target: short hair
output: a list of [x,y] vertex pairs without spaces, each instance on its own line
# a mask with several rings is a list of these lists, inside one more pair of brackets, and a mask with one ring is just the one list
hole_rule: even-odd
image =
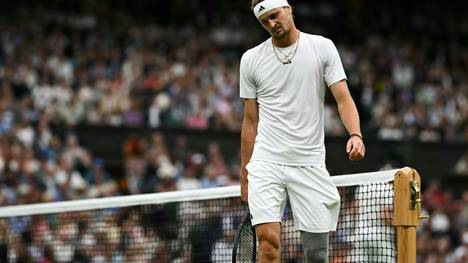
[[251,9],[253,10],[255,6],[259,3],[265,1],[263,0],[251,0]]
[[252,12],[254,8],[258,3],[265,1],[263,0],[251,0],[251,8]]

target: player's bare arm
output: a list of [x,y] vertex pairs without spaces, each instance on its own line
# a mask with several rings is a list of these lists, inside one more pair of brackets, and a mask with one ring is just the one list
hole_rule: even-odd
[[330,87],[333,95],[336,101],[339,114],[342,122],[345,127],[350,135],[349,139],[346,146],[346,151],[350,160],[358,160],[362,159],[365,155],[365,146],[362,139],[362,134],[360,128],[360,121],[358,112],[354,102],[351,96],[347,85],[345,79],[334,84]]
[[256,99],[244,99],[244,115],[242,127],[241,132],[241,170],[240,168],[241,197],[242,201],[247,202],[248,198],[248,189],[247,185],[248,179],[247,180],[248,173],[245,167],[249,161],[251,157],[253,150],[256,134],[257,136],[257,129],[259,117],[258,116],[258,104]]

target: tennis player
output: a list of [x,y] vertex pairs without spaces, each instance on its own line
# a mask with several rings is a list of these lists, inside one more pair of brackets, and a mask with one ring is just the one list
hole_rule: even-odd
[[346,146],[346,151],[350,160],[359,160],[365,156],[365,148],[360,130],[359,115],[346,83],[346,76],[337,50],[332,41],[321,36],[300,32],[295,26],[292,9],[286,0],[251,0],[252,10],[260,23],[270,34],[271,38],[244,53],[240,63],[240,96],[244,102],[244,115],[241,138],[241,188],[242,200],[248,202],[259,243],[259,262],[280,262],[280,224],[287,197],[291,204],[295,226],[300,230],[307,261],[315,263],[328,262],[328,246],[329,232],[336,229],[340,203],[340,199],[337,189],[331,181],[325,163],[324,128],[324,96],[326,88],[330,89],[337,103],[340,117],[350,136]]

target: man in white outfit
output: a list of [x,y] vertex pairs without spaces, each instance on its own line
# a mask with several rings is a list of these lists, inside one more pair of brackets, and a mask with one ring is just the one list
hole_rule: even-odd
[[358,160],[364,157],[365,149],[360,129],[359,115],[346,83],[346,76],[337,50],[332,41],[323,37],[300,32],[295,26],[291,7],[286,0],[252,0],[252,10],[263,27],[271,34],[271,38],[244,53],[240,65],[240,96],[244,102],[244,116],[241,137],[241,199],[248,202],[259,243],[259,262],[266,263],[280,262],[280,224],[287,198],[290,200],[295,225],[301,234],[307,262],[319,263],[328,262],[328,232],[336,229],[340,203],[340,198],[336,188],[330,180],[325,164],[324,127],[324,97],[327,86],[330,89],[337,103],[340,116],[343,123],[350,135],[346,148],[350,160]]

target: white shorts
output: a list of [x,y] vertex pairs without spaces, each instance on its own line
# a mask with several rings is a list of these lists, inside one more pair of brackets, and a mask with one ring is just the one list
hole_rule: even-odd
[[324,166],[290,166],[259,161],[252,161],[247,164],[248,176],[248,201],[250,212],[252,216],[252,224],[256,225],[264,223],[281,222],[285,207],[288,198],[291,205],[295,225],[298,230],[315,233],[322,233],[336,230],[340,206],[340,197],[336,187],[331,181],[329,173]]

